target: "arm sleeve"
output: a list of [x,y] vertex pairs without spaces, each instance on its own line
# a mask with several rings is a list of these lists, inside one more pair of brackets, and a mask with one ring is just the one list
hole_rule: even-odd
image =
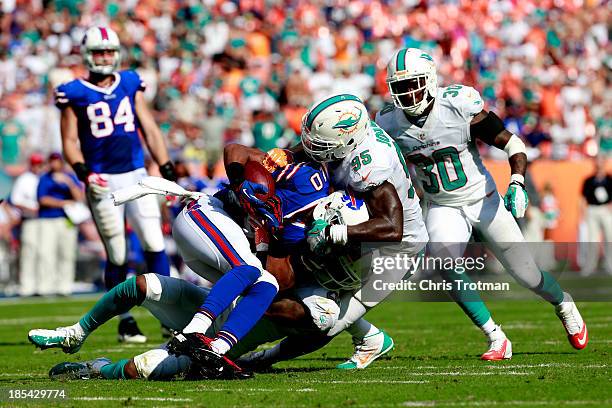
[[67,88],[65,85],[61,85],[56,88],[54,93],[55,99],[55,106],[62,110],[63,109],[70,105],[70,101]]

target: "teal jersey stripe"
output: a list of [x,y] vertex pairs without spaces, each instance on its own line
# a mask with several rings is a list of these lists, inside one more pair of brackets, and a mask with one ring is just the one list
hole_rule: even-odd
[[402,71],[406,69],[405,61],[405,57],[407,50],[408,49],[402,49],[398,54],[396,63],[397,71]]
[[339,102],[346,101],[356,101],[361,102],[361,100],[356,96],[349,94],[339,94],[341,95],[336,95],[325,100],[320,103],[315,107],[311,110],[307,118],[306,123],[307,128],[310,129],[314,120],[323,110],[332,105]]

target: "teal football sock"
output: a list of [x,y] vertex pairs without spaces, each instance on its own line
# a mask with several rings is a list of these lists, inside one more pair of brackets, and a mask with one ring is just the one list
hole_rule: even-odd
[[539,295],[547,301],[556,306],[560,304],[564,300],[564,295],[562,290],[558,282],[552,275],[545,271],[541,271],[542,278],[540,284],[532,290]]
[[136,277],[132,277],[109,290],[79,321],[79,323],[87,335],[106,322],[115,316],[125,313],[133,307],[141,304],[144,300],[144,296],[138,294],[136,282]]
[[[492,317],[490,312],[482,300],[478,292],[471,289],[463,289],[473,281],[464,273],[458,273],[455,271],[444,271],[442,274],[445,280],[452,283],[452,289],[448,291],[452,299],[461,307],[464,312],[478,327],[481,327]],[[455,282],[460,280],[460,283]]]
[[102,367],[100,371],[102,375],[105,379],[126,379],[124,368],[130,360],[128,359],[122,359],[115,363],[108,364]]

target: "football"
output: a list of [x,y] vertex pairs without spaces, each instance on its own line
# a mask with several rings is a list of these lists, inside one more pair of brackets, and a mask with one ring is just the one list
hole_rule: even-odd
[[244,176],[246,180],[263,185],[267,187],[268,193],[266,194],[256,194],[257,197],[264,200],[269,197],[275,195],[275,183],[273,178],[269,171],[259,162],[255,161],[248,161],[245,165],[245,169]]

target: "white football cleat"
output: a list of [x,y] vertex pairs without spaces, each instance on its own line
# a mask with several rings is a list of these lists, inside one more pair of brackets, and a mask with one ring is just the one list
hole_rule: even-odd
[[393,339],[385,332],[382,330],[377,333],[367,336],[360,342],[355,344],[355,351],[352,357],[345,362],[337,365],[336,368],[345,370],[360,369],[364,369],[367,367],[378,358],[384,355],[393,349],[394,345]]
[[106,358],[98,358],[94,360],[82,362],[64,362],[52,367],[49,373],[49,378],[57,380],[86,379],[102,378],[101,368],[112,363],[110,359]]
[[139,344],[146,343],[147,338],[140,330],[134,318],[131,316],[120,320],[118,328],[118,341],[124,343]]
[[481,355],[481,360],[492,361],[498,361],[507,359],[511,359],[512,355],[512,345],[510,341],[502,330],[500,326],[496,326],[495,330],[489,338],[489,346],[488,351]]
[[586,325],[579,312],[572,298],[568,293],[564,293],[564,301],[555,307],[556,313],[563,325],[567,333],[569,342],[575,349],[580,350],[585,348],[588,343],[588,333]]
[[79,333],[72,325],[67,327],[60,327],[54,330],[42,329],[34,329],[29,331],[28,336],[29,341],[42,350],[50,348],[62,348],[64,353],[72,354],[77,352],[81,348],[82,344],[87,336],[83,332]]

